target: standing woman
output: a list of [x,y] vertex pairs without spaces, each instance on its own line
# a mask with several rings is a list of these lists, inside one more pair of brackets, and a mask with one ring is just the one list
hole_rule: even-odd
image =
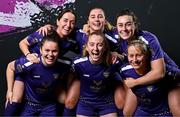
[[134,116],[172,116],[172,113],[171,115],[168,105],[167,92],[168,91],[164,90],[162,83],[158,81],[153,83],[148,79],[143,78],[142,76],[149,72],[151,68],[150,64],[151,60],[151,55],[155,54],[153,53],[151,53],[150,49],[143,41],[139,40],[134,40],[129,43],[127,50],[128,55],[128,59],[129,63],[125,65],[121,68],[121,76],[125,79],[124,82],[127,87],[132,89],[133,93],[137,96],[138,101],[137,108],[134,114]]
[[117,115],[117,111],[114,100],[114,96],[115,84],[117,83],[116,79],[118,80],[119,78],[115,71],[115,68],[113,68],[110,51],[108,45],[108,43],[104,36],[105,35],[101,32],[94,32],[90,34],[89,33],[88,39],[84,47],[83,55],[84,57],[79,58],[74,61],[73,67],[73,71],[76,77],[80,79],[80,97],[77,106],[77,117],[97,116],[116,117]]
[[[22,107],[22,111],[21,116],[56,116],[56,88],[60,86],[65,87],[63,86],[64,82],[64,76],[69,68],[70,67],[65,64],[57,61],[58,55],[59,53],[58,36],[55,31],[55,33],[44,37],[40,45],[40,54],[38,55],[39,61],[39,63],[33,63],[28,60],[24,56],[14,61],[10,62],[7,68],[11,76],[17,75],[20,76],[17,80],[21,79],[21,81],[23,81],[25,88],[23,102],[24,102],[24,106]],[[15,102],[14,101],[12,105],[7,104],[7,109],[9,105],[11,109],[5,111],[5,115],[9,117],[9,112],[11,112],[12,106],[17,107]],[[20,91],[23,89],[19,89]],[[19,109],[21,108],[17,108],[15,109]],[[14,92],[17,93],[19,92]]]
[[[127,9],[125,9],[120,12],[117,18],[117,31],[116,29],[114,34],[119,35],[120,41],[120,46],[119,51],[125,55],[127,55],[127,47],[130,42],[137,39],[140,40],[144,41],[151,49],[153,54],[151,58],[151,68],[149,72],[142,76],[142,79],[147,79],[151,81],[148,83],[152,83],[162,79],[162,78],[165,80],[169,80],[169,82],[172,87],[171,88],[168,84],[168,88],[166,85],[165,87],[170,89],[169,93],[168,94],[168,100],[170,108],[174,116],[176,116],[180,115],[180,89],[179,80],[176,75],[180,73],[180,71],[177,66],[174,62],[162,49],[156,36],[153,34],[149,32],[145,31],[139,29],[139,24],[138,20],[136,16],[131,10]],[[123,112],[124,110],[124,115],[133,115],[136,105],[136,98],[133,93],[127,93],[125,106]],[[142,80],[139,85],[144,83]],[[165,72],[167,76],[164,79]],[[130,89],[129,92],[131,92]]]
[[[92,34],[90,33],[104,33],[105,36],[108,42],[108,44],[110,47],[111,52],[118,48],[118,39],[115,38],[112,32],[113,31],[108,30],[103,26],[105,26],[107,22],[106,21],[105,13],[103,9],[101,8],[95,8],[91,9],[89,14],[87,23],[86,28],[86,35],[85,35],[81,38],[86,41],[88,40],[88,36]],[[73,83],[69,89],[68,95],[65,102],[67,107],[70,108],[74,108],[78,100],[77,90],[78,92],[79,88],[76,83],[79,81],[77,79],[76,82]],[[121,109],[123,108],[124,102],[124,96],[121,95],[121,98],[119,95],[118,104],[118,108]],[[124,93],[123,87],[122,89],[118,88],[120,90],[123,95]],[[115,93],[115,95],[117,95],[120,93]],[[118,96],[114,96],[116,97]]]

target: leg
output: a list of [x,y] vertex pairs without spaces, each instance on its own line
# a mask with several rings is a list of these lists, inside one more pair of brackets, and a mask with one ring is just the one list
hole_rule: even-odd
[[24,82],[16,80],[15,79],[13,90],[13,96],[12,101],[14,102],[21,103],[22,101],[24,90]]
[[124,116],[133,116],[134,113],[136,109],[137,103],[137,99],[135,95],[131,90],[132,89],[127,89],[126,100],[125,98],[125,103],[123,111]]
[[21,107],[21,105],[24,89],[24,82],[16,80],[15,80],[13,89],[12,104],[8,103],[6,108],[5,109],[4,115],[8,116],[17,115],[19,114],[19,111]]
[[170,90],[168,94],[168,101],[170,109],[174,117],[175,116],[180,116],[180,87],[178,87],[180,86],[176,87]]
[[74,80],[71,85],[69,89],[68,90],[67,96],[65,102],[65,107],[63,115],[66,116],[75,116],[76,114],[75,115],[76,111],[76,105],[79,99],[80,91],[80,81],[78,80]]
[[115,100],[116,107],[119,109],[123,109],[124,106],[126,93],[124,87],[122,86],[118,86],[115,90],[114,96]]
[[117,113],[110,113],[108,114],[99,116],[102,117],[118,117]]

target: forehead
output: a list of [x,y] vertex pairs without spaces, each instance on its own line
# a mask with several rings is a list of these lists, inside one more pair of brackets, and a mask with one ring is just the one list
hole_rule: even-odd
[[87,42],[102,42],[100,43],[104,42],[104,40],[102,36],[100,35],[92,35],[89,37],[89,41]]
[[67,12],[63,14],[61,18],[62,19],[76,20],[75,19],[75,15],[74,14],[70,12]]
[[42,47],[43,48],[47,48],[51,49],[58,48],[58,44],[56,42],[50,41],[45,41]]
[[89,16],[94,15],[99,15],[100,14],[104,16],[104,11],[101,9],[92,9],[90,12]]
[[131,45],[133,46],[128,47],[128,53],[130,53],[137,54],[137,53],[141,54],[142,53],[142,49],[138,46]]
[[117,20],[117,23],[126,22],[133,22],[133,20],[132,16],[128,15],[122,15],[124,16],[119,16]]

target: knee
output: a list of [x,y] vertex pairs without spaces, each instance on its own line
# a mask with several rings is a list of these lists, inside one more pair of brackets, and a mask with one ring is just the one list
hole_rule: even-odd
[[71,109],[75,108],[77,101],[76,99],[66,99],[65,102],[65,107],[69,109]]
[[115,103],[117,108],[121,110],[122,108],[123,110],[124,105],[124,101],[118,100],[116,100]]

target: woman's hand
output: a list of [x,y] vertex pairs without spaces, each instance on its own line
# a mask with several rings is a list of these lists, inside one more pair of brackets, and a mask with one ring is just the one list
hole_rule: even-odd
[[13,92],[11,91],[7,91],[6,98],[5,108],[7,107],[8,101],[11,105],[12,103]]
[[52,30],[53,26],[49,24],[48,24],[44,26],[39,28],[37,31],[44,36],[45,36],[49,33],[48,32]]
[[28,60],[33,63],[39,63],[40,61],[38,58],[38,54],[36,53],[30,53],[26,55],[27,60]]

